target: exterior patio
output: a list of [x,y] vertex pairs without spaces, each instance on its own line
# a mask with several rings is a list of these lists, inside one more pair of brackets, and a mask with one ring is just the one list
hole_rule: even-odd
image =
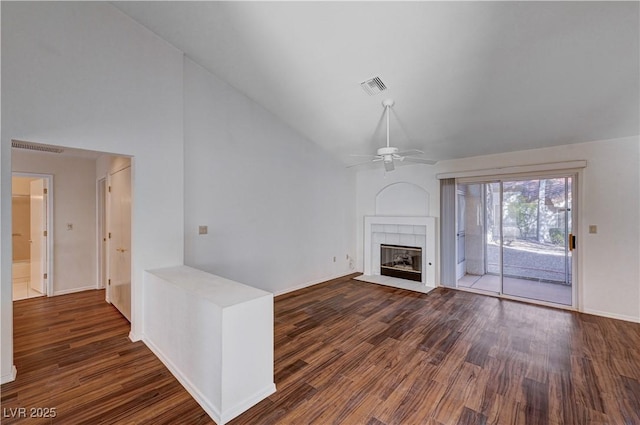
[[[572,288],[567,285],[521,279],[510,277],[504,277],[504,283],[503,294],[511,296],[515,296],[535,300],[571,306],[572,302]],[[500,292],[500,275],[487,274],[483,276],[471,275],[468,274],[458,280],[458,286],[464,288],[468,288],[496,293]]]
[[[571,269],[571,255],[565,257],[564,247],[545,243],[515,239],[510,241],[510,246],[504,246],[503,253],[504,269],[503,294],[541,301],[572,306]],[[465,274],[458,282],[459,287],[500,293],[500,249],[498,245],[490,242],[487,246],[487,274],[481,275]]]

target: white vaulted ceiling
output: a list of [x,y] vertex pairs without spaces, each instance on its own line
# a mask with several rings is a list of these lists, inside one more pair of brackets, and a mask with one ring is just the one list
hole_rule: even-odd
[[[384,142],[381,101],[389,96],[396,101],[391,121],[392,146],[423,149],[429,157],[442,160],[594,140],[603,140],[640,134],[639,2],[113,2],[115,6],[187,54],[186,55],[250,97],[296,130],[347,162],[354,162],[349,153],[370,153]],[[359,87],[362,81],[379,75],[389,90],[370,97]]]

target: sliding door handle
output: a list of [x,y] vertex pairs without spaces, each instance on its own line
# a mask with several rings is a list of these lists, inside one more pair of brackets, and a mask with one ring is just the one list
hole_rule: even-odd
[[572,234],[569,234],[568,240],[569,250],[572,251],[576,249],[576,236]]

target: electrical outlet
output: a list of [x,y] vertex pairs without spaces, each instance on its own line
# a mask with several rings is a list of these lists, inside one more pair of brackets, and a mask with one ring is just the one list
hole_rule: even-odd
[[67,223],[67,230],[69,231],[73,230],[73,224],[71,223]]
[[204,235],[208,234],[208,226],[204,225],[200,225],[198,229],[199,236],[200,235]]
[[333,257],[333,261],[335,264],[336,260],[336,256]]
[[597,225],[589,225],[589,233],[592,234],[597,234]]

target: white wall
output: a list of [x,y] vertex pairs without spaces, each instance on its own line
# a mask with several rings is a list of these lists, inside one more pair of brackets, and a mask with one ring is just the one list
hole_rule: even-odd
[[[448,172],[576,160],[587,160],[587,166],[579,177],[579,199],[578,258],[578,299],[580,311],[640,322],[640,204],[638,195],[640,184],[640,136],[622,139],[574,144],[557,147],[508,153],[441,162],[436,168],[438,172]],[[598,226],[598,234],[588,234],[588,227],[591,223]]]
[[[190,60],[185,58],[185,161],[188,165],[185,170],[185,264],[278,294],[312,283],[351,272],[346,255],[354,256],[354,209],[355,181],[354,174],[311,142],[298,134],[260,106]],[[208,225],[208,235],[198,235],[198,225]]]
[[[436,167],[427,165],[417,164],[397,166],[394,171],[386,173],[383,167],[367,168],[359,170],[357,174],[356,210],[357,232],[357,248],[358,270],[362,272],[364,267],[363,249],[364,245],[364,216],[376,215],[376,197],[380,191],[389,186],[402,182],[411,183],[425,190],[428,194],[427,215],[433,217],[439,217],[439,182],[435,179]],[[399,209],[398,215],[411,215],[416,209],[414,205],[409,205],[405,214]],[[436,282],[439,282],[439,256],[436,255]],[[437,234],[439,234],[439,220],[436,224]],[[436,252],[439,252],[439,242],[437,242]]]
[[145,273],[145,342],[162,361],[217,424],[224,424],[275,392],[274,375],[274,309],[273,294],[185,266],[150,271]]
[[[453,172],[576,160],[587,160],[587,166],[579,177],[579,226],[577,230],[578,242],[578,303],[581,311],[633,321],[640,321],[640,152],[640,136],[623,139],[582,143],[549,148],[507,153],[440,162],[435,167],[423,166],[400,167],[395,171],[386,175],[382,169],[359,171],[357,178],[358,251],[359,265],[362,260],[362,216],[373,214],[375,194],[386,185],[399,181],[408,181],[422,186],[431,193],[430,211],[433,216],[439,217],[439,183],[434,176],[438,173]],[[588,234],[588,227],[591,223],[598,226],[598,234]]]
[[[81,158],[65,157],[54,154],[38,153],[14,150],[12,156],[12,167],[14,172],[27,172],[53,175],[53,226],[51,234],[53,238],[53,295],[96,287],[96,243],[96,160]],[[67,223],[73,224],[73,230],[67,230]]]
[[107,3],[85,2],[2,2],[2,63],[1,200],[0,234],[2,251],[0,280],[2,321],[1,373],[3,381],[12,375],[12,331],[10,218],[11,180],[11,138],[134,156],[133,165],[133,221],[132,244],[133,311],[132,338],[140,339],[143,270],[182,264],[183,257],[183,192],[182,91],[182,53],[127,17]]

